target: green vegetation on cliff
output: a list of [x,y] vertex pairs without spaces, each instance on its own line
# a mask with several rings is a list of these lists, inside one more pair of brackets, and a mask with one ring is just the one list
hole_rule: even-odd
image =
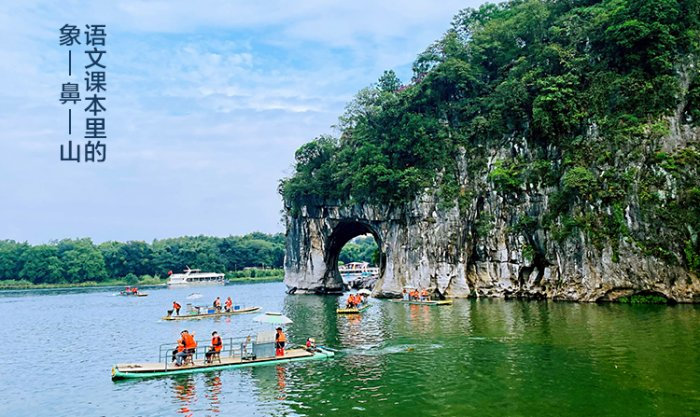
[[[280,189],[292,214],[307,201],[337,201],[341,203],[405,204],[427,188],[435,191],[443,208],[458,205],[461,211],[486,190],[495,190],[517,206],[523,193],[538,192],[548,196],[547,213],[534,219],[520,219],[514,230],[524,221],[529,231],[546,229],[561,242],[581,231],[599,248],[612,246],[614,260],[622,240],[647,254],[700,271],[700,151],[697,132],[687,131],[700,125],[700,0],[515,0],[459,11],[447,33],[415,59],[413,79],[404,86],[392,71],[385,72],[377,83],[360,91],[339,120],[339,137],[321,136],[296,150],[296,174],[282,181]],[[487,219],[479,218],[475,229],[488,230]],[[533,256],[544,249],[532,246]],[[631,222],[639,226],[630,231]]]

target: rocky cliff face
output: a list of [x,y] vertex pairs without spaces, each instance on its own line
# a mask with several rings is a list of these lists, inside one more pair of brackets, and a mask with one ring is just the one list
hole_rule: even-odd
[[[555,187],[536,184],[522,184],[518,190],[506,192],[494,185],[489,176],[499,160],[514,155],[528,159],[527,142],[513,139],[502,147],[485,150],[483,164],[475,166],[464,149],[458,161],[460,188],[467,191],[451,205],[441,202],[436,190],[428,189],[411,203],[401,207],[365,204],[344,205],[340,202],[309,202],[299,210],[286,210],[287,236],[285,267],[285,284],[298,292],[337,292],[343,288],[337,269],[337,257],[343,245],[358,234],[373,233],[381,250],[381,275],[373,290],[375,297],[396,297],[406,285],[434,290],[447,297],[516,297],[579,301],[613,300],[623,296],[641,293],[657,294],[678,302],[700,301],[700,279],[684,265],[679,255],[675,261],[658,257],[644,250],[631,238],[597,241],[581,227],[565,236],[557,235],[552,230],[541,226],[550,208]],[[671,134],[654,146],[669,152],[689,146],[699,148],[700,130],[683,127],[677,119],[671,121]],[[639,194],[632,194],[622,209],[626,229],[633,232],[664,233],[664,225],[649,224],[642,219]],[[675,192],[670,178],[665,190],[658,190],[662,194]],[[601,207],[601,216],[614,216],[611,210]]]

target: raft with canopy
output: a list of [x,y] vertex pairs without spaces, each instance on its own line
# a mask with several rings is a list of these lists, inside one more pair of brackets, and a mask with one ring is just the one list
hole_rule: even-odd
[[[223,339],[223,349],[211,358],[211,364],[205,361],[208,346],[205,341],[198,342],[198,346],[191,355],[186,358],[183,365],[178,367],[171,363],[174,343],[160,345],[158,362],[146,363],[123,363],[115,365],[112,369],[112,380],[145,378],[216,371],[248,367],[280,364],[292,362],[318,360],[327,359],[333,357],[335,353],[332,349],[320,346],[312,349],[292,346],[284,350],[284,355],[276,356],[274,347],[275,339],[275,331],[261,331],[255,337],[251,336],[237,339],[231,338]],[[279,313],[267,313],[254,318],[254,321],[270,324],[287,324],[293,321]]]
[[[285,351],[284,356],[261,357],[247,356],[235,350],[229,354],[222,353],[219,359],[215,359],[210,364],[204,362],[203,353],[201,359],[194,359],[188,364],[178,367],[168,363],[168,358],[165,362],[145,363],[125,363],[115,365],[112,369],[112,380],[148,378],[175,375],[189,374],[203,372],[208,372],[249,367],[281,364],[291,362],[318,360],[328,359],[334,356],[334,352],[323,347],[318,347],[312,352],[302,348],[294,348]],[[172,344],[167,345],[172,349]]]

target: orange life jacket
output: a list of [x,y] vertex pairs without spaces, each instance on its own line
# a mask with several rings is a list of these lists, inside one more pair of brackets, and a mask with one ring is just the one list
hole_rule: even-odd
[[193,349],[197,347],[197,344],[193,336],[188,333],[187,333],[183,335],[184,344],[186,349]]
[[427,289],[426,291],[425,289],[421,291],[421,295],[425,297],[428,295]]
[[276,341],[279,342],[286,342],[286,335],[282,332],[278,333],[277,333],[276,337]]
[[177,340],[177,350],[178,352],[182,352],[185,348],[185,345],[183,340],[182,338]]
[[232,305],[232,300],[229,298],[228,298],[225,303],[226,307],[230,308]]
[[221,338],[218,336],[214,337],[213,337],[211,342],[213,347],[214,351],[219,352],[221,351],[223,346]]
[[181,304],[180,306],[177,302],[173,302],[173,309],[177,310],[181,308]]

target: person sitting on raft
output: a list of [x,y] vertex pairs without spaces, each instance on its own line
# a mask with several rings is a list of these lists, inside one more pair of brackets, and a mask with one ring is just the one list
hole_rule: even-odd
[[180,351],[176,354],[176,366],[181,366],[184,358],[185,358],[194,354],[196,350],[197,344],[194,338],[194,333],[190,334],[187,330],[183,330],[181,333],[183,344],[184,342],[184,350]]
[[355,304],[355,299],[354,294],[350,294],[347,299],[346,304],[346,308],[354,308]]
[[316,349],[315,339],[311,338],[307,338],[306,343],[306,350],[310,352],[314,352]]
[[205,354],[206,360],[205,358],[205,363],[212,363],[211,357],[216,353],[220,353],[223,347],[222,339],[215,330],[212,334],[211,345],[209,349]]
[[230,296],[226,298],[225,305],[225,310],[226,312],[230,312],[232,309],[232,305],[233,305],[231,297]]
[[220,297],[216,297],[216,298],[213,303],[213,306],[217,313],[221,311],[221,304]]
[[423,289],[420,294],[421,301],[430,301],[430,298],[427,290],[425,289]]
[[177,301],[173,301],[173,310],[179,317],[179,312],[181,308],[181,306]]
[[286,340],[286,336],[283,332],[281,327],[277,327],[276,331],[277,331],[276,335],[275,336],[275,347],[276,351],[275,355],[278,356],[284,356],[285,354],[284,349]]
[[176,362],[176,355],[185,350],[185,347],[184,340],[182,337],[177,340],[177,346],[172,352],[172,362]]

